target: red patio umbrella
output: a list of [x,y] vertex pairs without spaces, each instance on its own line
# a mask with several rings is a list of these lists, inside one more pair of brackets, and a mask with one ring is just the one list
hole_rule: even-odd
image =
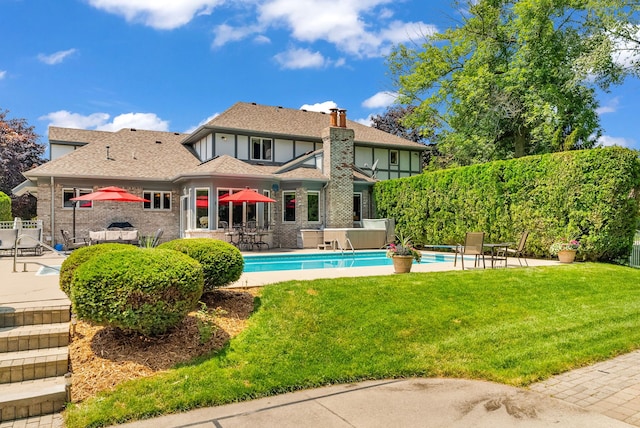
[[[101,188],[94,192],[69,199],[72,201],[107,201],[130,202],[150,202],[150,201],[141,197],[132,194],[121,188],[113,186]],[[74,204],[73,219],[73,237],[75,237],[75,212],[76,204]]]
[[243,202],[252,203],[264,202],[271,203],[277,201],[259,193],[252,189],[247,188],[232,194],[226,194],[219,198],[219,202],[225,203],[229,202],[236,203],[245,203]]

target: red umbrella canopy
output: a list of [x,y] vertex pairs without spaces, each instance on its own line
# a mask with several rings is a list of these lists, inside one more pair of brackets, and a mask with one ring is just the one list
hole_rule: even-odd
[[101,188],[91,193],[69,199],[75,201],[109,201],[132,202],[151,202],[148,200],[127,192],[125,189],[113,186],[108,186],[110,187]]
[[251,189],[247,188],[235,193],[230,195],[226,194],[219,198],[219,202],[227,203],[225,202],[239,203],[248,202],[246,203],[269,202],[277,202],[273,199],[259,193]]

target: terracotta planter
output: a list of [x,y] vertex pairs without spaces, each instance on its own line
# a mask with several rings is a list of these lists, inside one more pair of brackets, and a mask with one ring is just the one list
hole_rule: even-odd
[[558,252],[558,259],[560,263],[572,263],[575,259],[576,254],[576,250],[563,250]]
[[413,260],[413,256],[404,256],[400,255],[398,256],[393,256],[392,259],[394,267],[394,273],[407,273],[411,271]]

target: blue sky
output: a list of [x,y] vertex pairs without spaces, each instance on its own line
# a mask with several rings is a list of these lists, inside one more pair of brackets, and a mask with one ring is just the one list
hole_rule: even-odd
[[[9,110],[9,118],[25,118],[46,144],[48,125],[88,129],[115,130],[129,127],[187,133],[239,101],[294,108],[323,109],[334,106],[345,108],[350,119],[367,123],[371,115],[380,114],[393,102],[392,85],[385,63],[385,56],[395,43],[421,41],[421,35],[450,26],[459,15],[446,0],[234,0],[0,0],[0,109]],[[640,128],[637,117],[640,106],[640,81],[629,78],[624,84],[599,97],[601,123],[604,129],[603,145],[613,144],[640,149]]]

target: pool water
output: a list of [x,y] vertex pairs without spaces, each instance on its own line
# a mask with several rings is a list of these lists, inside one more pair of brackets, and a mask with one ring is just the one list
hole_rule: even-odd
[[[384,266],[393,264],[392,260],[386,256],[386,250],[378,251],[336,252],[304,254],[266,255],[244,255],[245,264],[243,273],[274,271],[291,270],[326,269],[338,268],[361,267]],[[431,263],[448,262],[453,261],[453,256],[440,254],[424,254],[421,263]]]
[[60,271],[60,266],[41,266],[35,275],[40,276],[59,275]]

